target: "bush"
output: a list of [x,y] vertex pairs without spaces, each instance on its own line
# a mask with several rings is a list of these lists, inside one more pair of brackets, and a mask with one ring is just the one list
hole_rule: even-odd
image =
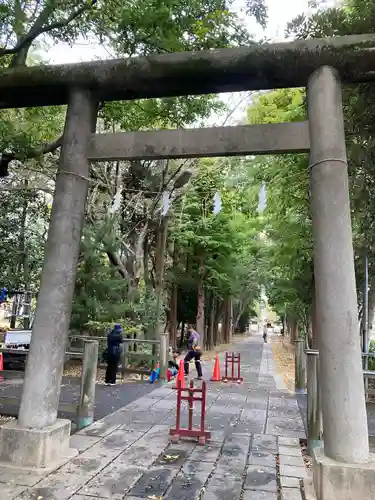
[[[83,342],[80,336],[88,336],[93,338],[98,337],[102,337],[106,338],[108,333],[113,327],[115,323],[120,324],[123,330],[123,337],[131,336],[130,337],[136,336],[136,334],[140,332],[141,326],[135,326],[130,320],[124,319],[120,319],[112,322],[104,322],[90,321],[84,325],[84,332],[79,332],[73,331],[72,334],[79,336],[71,340],[70,347],[83,349]],[[107,362],[107,342],[104,338],[99,340],[98,362]]]
[[140,326],[136,326],[128,320],[124,319],[120,319],[115,321],[109,322],[102,322],[90,321],[84,325],[86,330],[90,332],[90,335],[106,337],[108,333],[114,326],[114,324],[120,324],[123,330],[124,336],[128,335],[135,334],[139,332],[141,328]]
[[[133,338],[136,334],[140,332],[140,327],[135,325],[128,320],[120,320],[113,322],[96,322],[90,321],[85,325],[86,329],[90,332],[90,336],[95,337],[106,337],[108,333],[113,327],[115,323],[119,323],[123,329],[123,337]],[[128,362],[131,367],[138,368],[149,367],[151,362],[150,356],[152,352],[152,346],[149,344],[137,344],[137,354],[132,352],[130,344],[129,348],[128,357]],[[107,358],[108,354],[107,349],[107,341],[101,341],[99,347],[98,358],[99,362],[107,362]],[[143,354],[147,355],[144,357],[141,355]]]
[[[375,371],[375,357],[369,357],[368,362],[368,369],[370,370]],[[369,345],[369,352],[374,353],[375,353],[375,341],[373,340],[372,340]]]

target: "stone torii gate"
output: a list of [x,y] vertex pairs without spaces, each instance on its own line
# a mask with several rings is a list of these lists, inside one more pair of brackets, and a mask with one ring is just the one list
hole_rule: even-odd
[[[324,449],[316,449],[314,460],[314,484],[318,500],[371,499],[375,491],[375,461],[369,450],[360,345],[357,329],[357,306],[341,89],[341,83],[375,81],[375,35],[364,35],[227,49],[60,66],[50,66],[1,70],[0,75],[0,108],[68,104],[68,108],[39,296],[18,421],[9,423],[0,428],[0,462],[14,466],[52,468],[68,453],[70,423],[57,418],[65,346],[67,340],[78,255],[89,181],[90,161],[219,156],[300,152],[310,152],[311,205],[314,242],[314,265],[322,387],[322,405],[324,425]],[[97,103],[101,101],[296,87],[308,88],[308,122],[189,130],[95,134]]]

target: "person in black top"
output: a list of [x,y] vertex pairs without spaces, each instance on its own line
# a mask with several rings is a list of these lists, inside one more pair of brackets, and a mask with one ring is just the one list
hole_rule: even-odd
[[117,371],[120,359],[121,351],[121,343],[123,342],[122,331],[121,325],[116,324],[110,332],[107,337],[107,341],[108,355],[106,372],[105,379],[105,383],[108,385],[116,385],[116,379]]
[[188,332],[189,336],[187,342],[188,352],[184,359],[184,369],[186,378],[189,374],[189,364],[192,359],[194,359],[198,377],[198,381],[202,379],[201,355],[200,340],[200,334],[194,329],[192,325],[189,325]]
[[264,343],[267,343],[268,335],[268,325],[266,321],[263,326],[263,337]]

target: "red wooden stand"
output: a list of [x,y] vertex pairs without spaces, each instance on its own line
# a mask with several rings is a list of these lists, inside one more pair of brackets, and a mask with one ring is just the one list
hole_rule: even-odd
[[[225,382],[230,381],[234,381],[238,383],[244,382],[243,381],[243,377],[241,377],[240,372],[240,353],[230,353],[226,352],[225,357],[225,376],[221,379]],[[228,373],[229,369],[229,365],[231,365],[231,374],[229,377]],[[235,376],[235,363],[237,366],[237,376]]]
[[[177,381],[177,403],[176,422],[176,426],[174,429],[170,429],[171,438],[174,443],[178,442],[181,437],[197,437],[199,444],[205,445],[207,439],[210,439],[212,433],[204,430],[205,424],[206,400],[206,384],[203,380],[201,388],[194,388],[194,383],[191,379],[189,387],[181,387],[181,381]],[[193,409],[194,401],[201,402],[201,420],[199,429],[193,429]],[[181,418],[181,401],[188,401],[188,428],[186,429],[181,428],[180,424]]]

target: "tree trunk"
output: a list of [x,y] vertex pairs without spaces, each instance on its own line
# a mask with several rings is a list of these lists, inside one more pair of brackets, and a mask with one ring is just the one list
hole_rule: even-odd
[[177,344],[177,285],[173,283],[170,295],[169,316],[169,340],[171,345],[175,348]]
[[290,344],[294,345],[295,341],[298,337],[298,325],[295,316],[289,316],[289,330],[290,340]]
[[146,235],[144,240],[143,249],[143,269],[144,279],[145,285],[147,290],[149,290],[153,287],[152,281],[149,270],[149,245],[148,236]]
[[155,253],[156,259],[156,277],[155,281],[156,309],[156,317],[154,333],[154,339],[157,339],[161,329],[161,324],[160,326],[163,304],[164,278],[165,255],[167,243],[168,225],[169,220],[168,216],[164,216],[160,222],[157,234],[157,241]]
[[197,331],[201,336],[201,341],[202,347],[204,344],[204,332],[205,320],[204,309],[205,305],[204,282],[204,255],[199,256],[199,273],[197,289],[197,304],[196,327]]
[[209,317],[208,326],[207,345],[207,349],[211,351],[214,347],[214,335],[215,327],[216,309],[215,307],[216,303],[215,296],[213,292],[212,292],[210,300],[210,306]]
[[[170,292],[169,305],[169,337],[170,343],[173,347],[177,347],[177,343],[178,309],[178,289],[177,284],[173,280],[171,284]],[[172,268],[175,269],[177,268],[179,255],[178,248],[176,243],[174,243],[173,254],[173,259]]]
[[231,343],[233,339],[233,304],[232,297],[230,297],[228,306],[229,310],[228,312],[229,316],[228,320],[229,320],[229,332],[228,340],[229,338],[229,343]]
[[11,329],[15,329],[16,328],[17,318],[19,307],[19,298],[17,294],[13,296],[12,301],[12,309],[10,323],[10,327]]
[[19,244],[19,249],[20,267],[23,272],[22,282],[23,280],[23,287],[25,287],[25,291],[27,290],[29,283],[29,272],[28,255],[26,241],[26,230],[27,218],[28,204],[29,198],[27,192],[28,181],[26,179],[24,183],[25,192],[22,205],[22,209],[20,225]]
[[233,321],[233,329],[235,330],[240,327],[239,326],[239,322],[245,310],[249,304],[249,295],[246,291],[246,295],[245,293],[241,293],[238,308],[237,315],[236,313],[235,318]]
[[181,326],[181,333],[179,343],[179,349],[182,349],[184,345],[184,341],[185,339],[184,337],[185,323],[186,322],[182,321]]
[[220,321],[223,315],[224,306],[224,302],[222,301],[217,300],[216,302],[215,313],[214,335],[214,346],[219,345],[223,343],[224,342],[223,337],[223,325],[219,326]]
[[232,304],[231,297],[227,296],[224,301],[224,309],[223,330],[223,339],[225,344],[229,344],[231,342],[232,338],[231,330],[232,314]]
[[224,308],[224,311],[222,323],[222,339],[224,344],[227,344],[228,342],[228,312],[227,303]]
[[369,291],[369,313],[368,318],[369,332],[369,336],[370,336],[374,329],[374,325],[373,325],[375,313],[375,279],[372,279],[372,285]]
[[[29,202],[29,196],[27,192],[28,180],[24,180],[24,186],[25,190],[23,195],[22,204],[22,208],[20,222],[18,253],[18,266],[19,271],[18,275],[20,280],[21,288],[27,293],[29,286],[29,259],[26,238],[27,215]],[[17,315],[19,311],[17,306],[15,315],[12,314],[10,327],[15,329],[17,321]],[[30,318],[26,316],[23,319],[23,329],[29,329],[30,323]],[[19,297],[19,298],[21,302],[21,297]]]

